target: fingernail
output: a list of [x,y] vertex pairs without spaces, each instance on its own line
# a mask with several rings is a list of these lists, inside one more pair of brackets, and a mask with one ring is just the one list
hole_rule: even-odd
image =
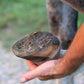
[[23,77],[20,81],[22,82],[20,83],[25,83],[27,80],[24,78]]

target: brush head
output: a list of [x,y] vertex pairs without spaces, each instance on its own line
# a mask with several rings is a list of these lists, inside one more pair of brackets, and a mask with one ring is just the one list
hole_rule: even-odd
[[40,64],[48,60],[49,60],[53,59],[58,58],[58,54],[60,50],[60,42],[58,38],[54,36],[53,35],[53,34],[46,32],[35,32],[22,39],[18,41],[13,45],[12,49],[14,54],[17,56],[25,59],[30,60],[37,64]]

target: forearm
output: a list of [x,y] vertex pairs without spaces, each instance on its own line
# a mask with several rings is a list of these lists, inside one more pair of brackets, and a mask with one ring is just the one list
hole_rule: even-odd
[[83,23],[77,32],[73,41],[72,42],[72,43],[67,52],[65,57],[68,58],[68,57],[72,59],[72,58],[75,59],[73,58],[81,59],[81,61],[84,61],[84,23]]
[[68,50],[63,59],[64,59],[62,63],[63,63],[64,67],[65,66],[69,68],[67,69],[72,68],[72,72],[78,68],[84,61],[84,23],[83,23],[77,32],[73,41],[72,42],[72,43]]

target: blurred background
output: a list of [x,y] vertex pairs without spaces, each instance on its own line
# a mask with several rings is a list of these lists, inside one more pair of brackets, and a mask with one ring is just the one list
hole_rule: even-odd
[[[25,60],[15,57],[12,52],[11,48],[14,43],[15,42],[19,39],[26,36],[27,35],[35,31],[49,31],[48,20],[46,5],[46,1],[44,0],[0,0],[0,84],[20,84],[19,79],[22,74],[28,71],[28,68],[26,63]],[[50,81],[42,82],[37,79],[33,80],[25,84],[33,83],[31,84],[36,84],[39,83],[37,84],[45,83],[43,84],[49,83],[47,84],[52,84],[53,81],[53,84],[56,84],[56,80]],[[79,13],[78,20],[78,29],[80,25],[81,25],[84,20],[84,15]],[[81,84],[83,84],[82,82]]]

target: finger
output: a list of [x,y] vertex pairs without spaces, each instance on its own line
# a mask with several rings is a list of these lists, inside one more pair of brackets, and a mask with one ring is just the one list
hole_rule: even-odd
[[26,73],[20,78],[20,82],[23,83],[24,83],[35,78],[39,76],[39,74],[37,70],[36,69],[34,70]]
[[37,68],[37,64],[36,66],[32,61],[26,60],[27,63],[30,70],[35,70],[33,69]]
[[[54,61],[55,60],[46,62],[39,66],[35,69],[29,72],[24,74],[21,78],[20,81],[23,83],[35,78],[41,76],[47,76],[52,74],[48,72],[50,72],[50,70],[48,70],[54,66]],[[44,69],[44,67],[45,67],[45,68]],[[51,70],[51,72],[52,72],[52,71]]]
[[47,78],[44,76],[45,77],[40,76],[41,77],[37,77],[40,81],[44,81],[49,79]]
[[41,70],[45,67],[42,65],[40,66],[39,66],[35,69],[31,71],[26,73],[20,78],[20,82],[23,83],[33,79],[40,76],[41,74],[41,72],[42,74],[44,70]]
[[39,80],[44,81],[52,79],[56,79],[54,78],[48,77],[42,76],[44,77],[38,77]]

